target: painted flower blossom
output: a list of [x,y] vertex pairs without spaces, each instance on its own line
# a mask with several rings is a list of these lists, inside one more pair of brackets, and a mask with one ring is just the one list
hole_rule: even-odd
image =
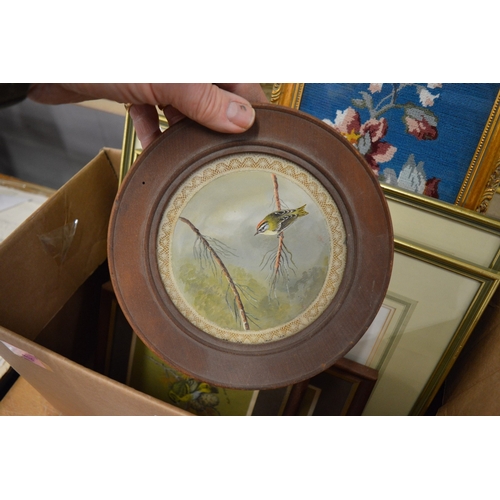
[[397,148],[382,140],[386,135],[388,126],[386,118],[376,119],[373,118],[362,124],[361,123],[359,112],[350,107],[343,111],[337,111],[336,118],[334,123],[327,119],[322,120],[329,124],[345,137],[352,144],[353,144],[364,157],[376,175],[379,171],[379,164],[387,162],[391,160],[397,150]]

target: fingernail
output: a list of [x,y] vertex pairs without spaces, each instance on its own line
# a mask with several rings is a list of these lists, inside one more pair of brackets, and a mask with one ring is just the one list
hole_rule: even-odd
[[253,123],[255,118],[255,112],[253,108],[249,105],[234,101],[231,101],[227,109],[226,115],[229,120],[234,124],[247,130]]
[[144,148],[152,142],[157,137],[161,134],[158,123],[148,118],[143,106],[132,105],[128,110],[132,119],[135,130],[138,138]]

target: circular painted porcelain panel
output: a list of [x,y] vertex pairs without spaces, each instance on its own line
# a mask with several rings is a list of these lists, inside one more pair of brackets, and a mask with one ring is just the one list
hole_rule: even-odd
[[346,261],[345,228],[338,208],[327,190],[308,172],[290,161],[268,154],[240,154],[220,158],[198,170],[180,186],[170,200],[160,222],[157,249],[159,272],[166,290],[178,310],[197,328],[217,338],[232,342],[255,344],[279,340],[298,333],[319,317],[332,301],[341,283]]

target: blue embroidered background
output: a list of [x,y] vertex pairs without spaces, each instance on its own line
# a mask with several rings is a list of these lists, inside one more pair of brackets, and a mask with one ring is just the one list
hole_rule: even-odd
[[310,84],[305,85],[300,106],[300,110],[311,114],[331,125],[355,145],[382,182],[454,203],[470,164],[500,87],[500,84]]

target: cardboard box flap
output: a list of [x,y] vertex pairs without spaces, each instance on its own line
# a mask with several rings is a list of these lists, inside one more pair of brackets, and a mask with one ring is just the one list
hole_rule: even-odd
[[99,374],[1,327],[0,328],[0,355],[38,391],[42,394],[47,401],[65,415],[80,415],[84,416],[99,415],[103,416],[138,415],[191,416],[188,412],[158,400]]
[[37,335],[79,287],[106,258],[107,227],[110,214],[117,191],[120,151],[105,149],[61,188],[0,245],[0,325],[29,339],[34,339]]

